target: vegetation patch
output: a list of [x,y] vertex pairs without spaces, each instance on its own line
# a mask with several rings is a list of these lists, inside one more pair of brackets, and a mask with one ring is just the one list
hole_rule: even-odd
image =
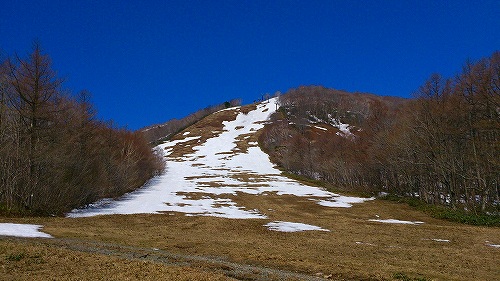
[[481,213],[473,213],[458,209],[454,209],[450,207],[433,205],[425,203],[417,198],[405,197],[394,195],[389,195],[381,197],[382,199],[400,203],[406,204],[418,210],[426,213],[435,218],[471,225],[483,226],[500,227],[500,215],[492,215]]
[[22,260],[25,256],[25,253],[18,253],[14,254],[10,254],[6,256],[8,257],[4,258],[8,261],[18,261]]

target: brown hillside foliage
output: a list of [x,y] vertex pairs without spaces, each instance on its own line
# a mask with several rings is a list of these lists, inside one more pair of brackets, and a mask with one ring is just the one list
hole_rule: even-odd
[[[273,160],[285,169],[293,173],[327,181],[345,189],[371,191],[378,189],[379,185],[374,185],[376,174],[372,169],[368,168],[370,161],[367,150],[371,146],[374,134],[383,129],[398,105],[405,103],[405,99],[386,97],[381,97],[369,94],[351,94],[343,91],[335,90],[315,86],[313,87],[302,87],[291,90],[279,98],[280,109],[272,118],[272,123],[266,126],[260,138],[261,145],[270,153]],[[350,124],[351,136],[344,136],[335,126],[339,123]]]
[[428,203],[447,205],[455,208],[460,207],[472,212],[499,211],[500,152],[500,52],[496,52],[491,57],[475,63],[468,62],[464,67],[462,73],[453,79],[444,79],[439,75],[435,74],[419,89],[414,100],[407,105],[389,131],[378,135],[377,144],[387,145],[387,149],[382,151],[385,155],[378,155],[381,174],[389,191],[417,196]]
[[117,196],[141,186],[144,182],[163,169],[163,161],[153,153],[141,134],[116,129],[109,125],[95,120],[95,113],[88,100],[89,93],[81,92],[79,101],[64,94],[60,87],[62,82],[51,68],[50,58],[41,52],[39,46],[35,45],[29,57],[25,59],[18,57],[6,60],[0,68],[0,210],[5,213],[38,214],[61,214],[72,209],[92,202],[100,198]]
[[[444,79],[439,75],[434,75],[419,89],[414,99],[405,100],[362,94],[353,94],[317,87],[302,87],[291,91],[280,98],[280,109],[273,117],[273,122],[267,126],[260,138],[261,145],[268,151],[275,162],[288,171],[329,182],[341,188],[362,191],[383,191],[399,195],[416,197],[430,204],[444,205],[472,212],[498,212],[500,199],[500,52],[495,52],[491,57],[475,63],[468,62],[460,75],[452,79]],[[339,135],[337,129],[327,126],[338,121],[352,125],[351,131],[355,135],[350,137]],[[318,130],[317,125],[329,130]]]

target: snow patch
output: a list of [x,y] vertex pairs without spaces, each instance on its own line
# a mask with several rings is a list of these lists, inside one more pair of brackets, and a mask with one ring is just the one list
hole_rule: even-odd
[[313,127],[324,131],[328,131],[328,129],[323,127],[317,126],[315,126]]
[[370,198],[351,197],[347,196],[336,195],[336,196],[326,200],[320,200],[319,199],[318,204],[322,206],[330,207],[347,208],[352,207],[352,204],[358,203],[362,203],[368,201],[370,201],[376,199],[372,197]]
[[485,241],[487,247],[488,246],[496,248],[500,248],[500,244],[493,244],[489,241]]
[[354,242],[358,245],[366,245],[373,246],[377,246],[377,245],[370,243],[363,242],[359,241]]
[[443,242],[448,243],[451,241],[447,239],[441,239],[433,238],[431,239],[421,239],[424,240],[429,240],[437,242]]
[[431,241],[441,242],[445,242],[449,243],[451,241],[447,239],[438,239],[434,238],[430,240],[433,240]]
[[42,225],[26,224],[4,223],[0,223],[0,236],[9,236],[22,237],[39,238],[37,237],[44,238],[54,238],[49,234],[39,231],[39,229],[43,227]]
[[291,232],[312,231],[325,231],[329,232],[331,230],[321,228],[321,227],[316,226],[302,223],[297,223],[281,221],[274,221],[266,224],[265,226],[270,230],[282,232]]
[[417,221],[408,221],[392,219],[369,219],[369,221],[384,223],[395,224],[406,224],[417,225],[422,224],[425,222]]

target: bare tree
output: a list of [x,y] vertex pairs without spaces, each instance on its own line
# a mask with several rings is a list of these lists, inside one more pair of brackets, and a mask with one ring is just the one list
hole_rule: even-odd
[[9,94],[9,101],[12,106],[18,113],[27,137],[23,142],[27,145],[27,158],[30,166],[28,180],[26,184],[26,190],[20,194],[23,199],[25,205],[30,208],[32,203],[32,199],[38,180],[39,168],[40,168],[38,160],[41,152],[40,144],[41,133],[42,129],[50,124],[50,115],[53,110],[53,105],[59,94],[59,87],[62,81],[56,77],[56,73],[52,70],[50,58],[46,55],[42,54],[39,44],[35,42],[32,52],[26,60],[16,56],[16,63],[8,60],[9,76],[9,80],[12,90]]

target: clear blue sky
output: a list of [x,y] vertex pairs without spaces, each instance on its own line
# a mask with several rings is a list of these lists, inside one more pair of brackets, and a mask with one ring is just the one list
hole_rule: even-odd
[[75,92],[86,89],[91,92],[101,120],[115,120],[117,125],[134,129],[184,116],[198,109],[234,98],[242,98],[244,103],[250,103],[264,93],[287,90],[302,85],[318,85],[350,91],[370,92],[376,94],[408,97],[433,73],[438,72],[446,76],[457,75],[466,59],[477,59],[489,56],[500,47],[500,1],[424,1],[420,0],[308,1],[237,0],[175,1],[85,1],[27,1],[3,1],[0,5],[0,49],[4,56],[16,53],[23,56],[29,52],[35,39],[39,41],[44,51],[52,57],[54,69],[65,79],[65,87]]

